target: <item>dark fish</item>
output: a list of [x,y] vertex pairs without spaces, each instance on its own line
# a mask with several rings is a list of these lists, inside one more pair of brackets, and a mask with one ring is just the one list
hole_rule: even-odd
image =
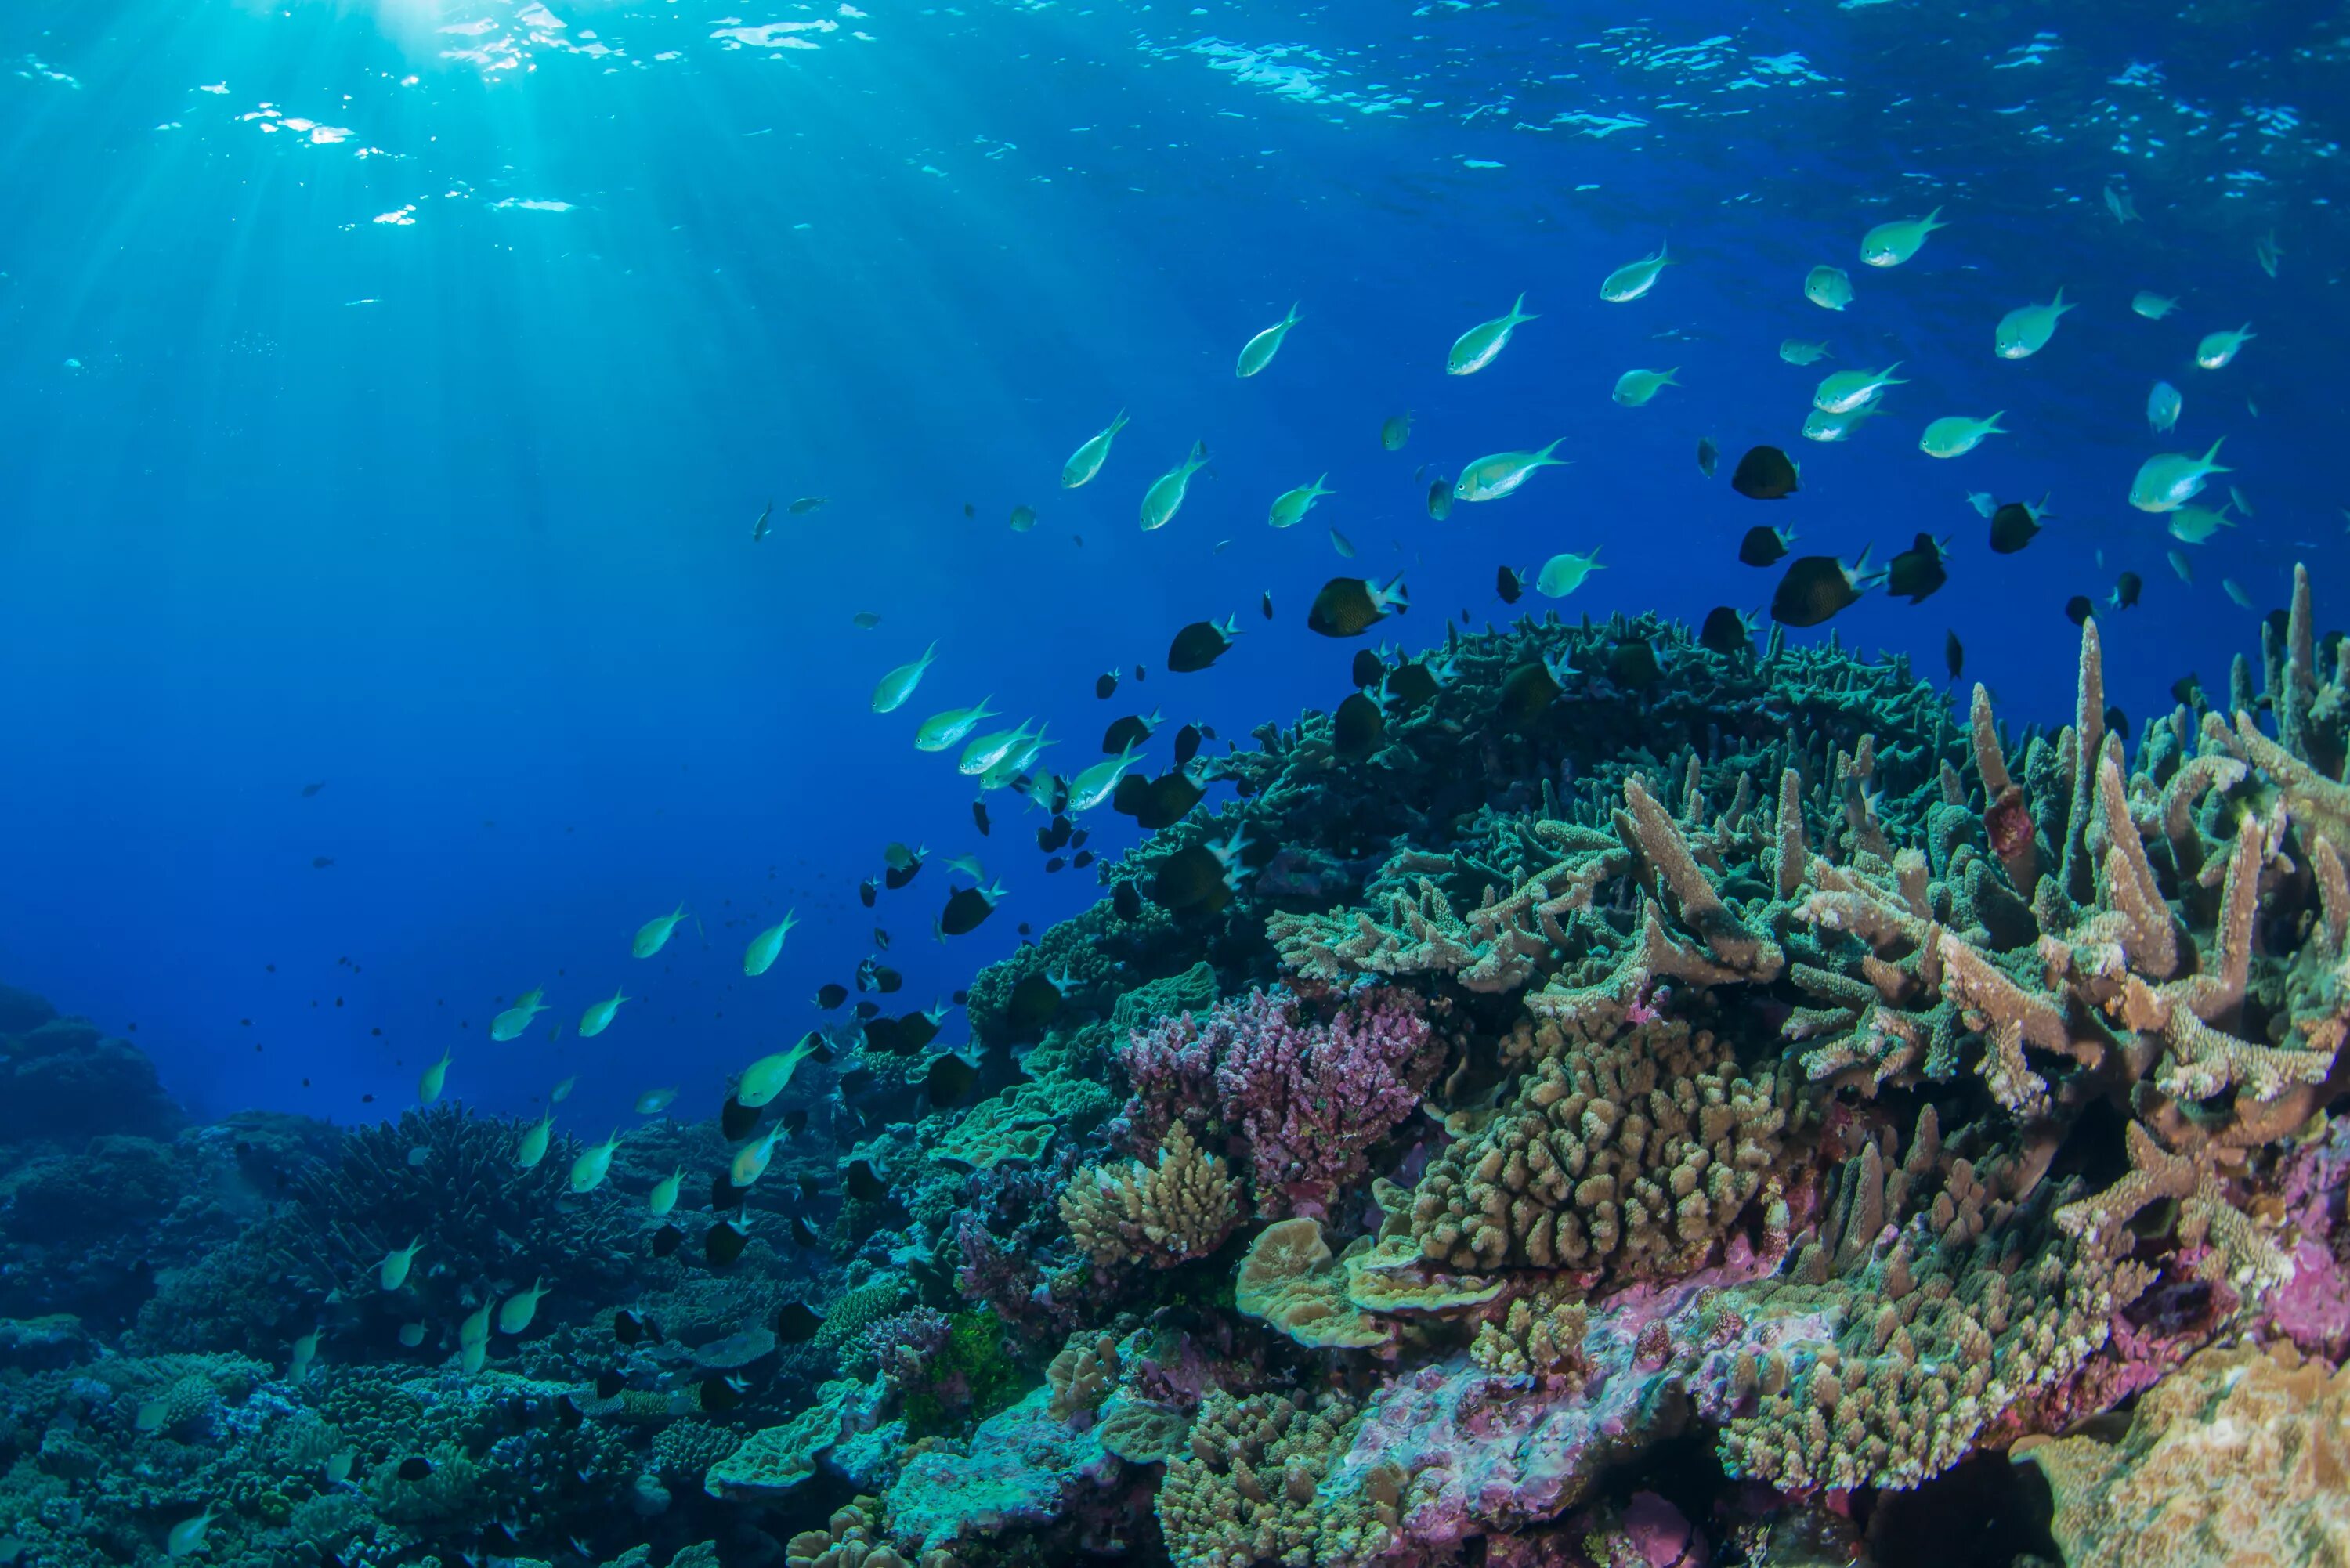
[[1139,918],[1142,908],[1141,895],[1136,883],[1130,880],[1121,880],[1115,884],[1111,899],[1114,911],[1121,919],[1131,921]]
[[748,1244],[748,1225],[740,1218],[712,1226],[705,1235],[706,1258],[712,1268],[733,1267]]
[[2192,671],[2171,685],[2169,691],[2176,703],[2192,707],[2202,698],[2199,677]]
[[1211,914],[1229,902],[1232,892],[1223,866],[1205,845],[1193,845],[1159,862],[1153,881],[1151,897],[1159,906],[1175,912],[1196,909]]
[[577,1403],[568,1394],[557,1396],[554,1403],[554,1416],[556,1426],[561,1429],[576,1429],[582,1424],[583,1414]]
[[609,1400],[617,1397],[626,1386],[626,1377],[618,1371],[608,1371],[598,1376],[594,1386],[598,1399]]
[[741,1106],[731,1094],[722,1106],[721,1120],[723,1136],[728,1142],[736,1142],[747,1137],[762,1118],[760,1110]]
[[1653,648],[1646,639],[1632,638],[1618,643],[1611,651],[1609,659],[1609,673],[1617,683],[1635,691],[1644,691],[1660,678],[1662,670]]
[[1074,832],[1066,816],[1056,815],[1045,826],[1037,829],[1035,838],[1038,850],[1042,853],[1053,853],[1066,846]]
[[859,1001],[852,1011],[854,1016],[860,1022],[868,1023],[879,1013],[879,1004],[870,1001]]
[[1430,484],[1426,504],[1429,515],[1434,520],[1444,521],[1449,517],[1453,503],[1453,488],[1451,480],[1440,476]]
[[326,781],[322,780],[304,784],[299,792],[302,798],[315,797],[325,786]]
[[432,1473],[433,1468],[430,1460],[421,1456],[412,1456],[402,1460],[396,1470],[400,1480],[411,1483],[422,1481]]
[[1153,722],[1139,715],[1130,714],[1114,721],[1107,729],[1103,738],[1101,749],[1105,754],[1115,754],[1125,751],[1129,744],[1139,747],[1153,734],[1155,728]]
[[961,936],[975,929],[993,914],[1000,891],[993,898],[977,887],[954,890],[951,895],[939,919],[939,931],[947,936]]
[[858,895],[861,905],[869,909],[876,906],[879,889],[875,881],[870,877],[859,882]]
[[1701,647],[1725,655],[1752,650],[1752,630],[1743,614],[1730,607],[1722,605],[1710,611],[1701,626],[1698,639]]
[[1511,728],[1526,729],[1540,720],[1563,691],[1550,671],[1542,662],[1530,662],[1514,668],[1503,681],[1497,711]]
[[2118,609],[2128,609],[2137,607],[2140,601],[2143,588],[2143,578],[2135,572],[2124,571],[2119,576],[2116,587],[2109,599],[2109,607]]
[[926,1075],[925,1092],[933,1108],[947,1108],[960,1105],[967,1097],[977,1078],[977,1070],[972,1064],[956,1054],[949,1054],[933,1058]]
[[2118,706],[2108,706],[2105,713],[2105,723],[2107,731],[2126,742],[2130,737],[2130,724],[2126,711]]
[[1177,733],[1174,743],[1174,763],[1179,769],[1186,765],[1196,756],[1203,738],[1202,729],[1197,724],[1187,723]]
[[889,949],[892,940],[890,934],[886,929],[877,926],[872,929],[872,940],[877,949],[885,951]]
[[1946,630],[1945,660],[1950,680],[1954,682],[1961,676],[1964,661],[1964,651],[1963,647],[1955,630]]
[[1795,559],[1775,589],[1771,608],[1773,619],[1783,625],[1804,628],[1819,625],[1859,600],[1867,553],[1865,549],[1859,561],[1851,568],[1833,556],[1813,556]]
[[518,1551],[519,1542],[511,1530],[502,1522],[494,1521],[481,1532],[480,1542],[484,1552],[495,1555],[510,1555]]
[[2094,613],[2094,604],[2085,595],[2075,595],[2067,600],[2064,608],[2065,617],[2077,627],[2085,624]]
[[712,1175],[711,1206],[715,1212],[723,1213],[731,1210],[740,1210],[743,1205],[746,1189],[734,1185],[727,1169],[723,1168]]
[[1263,618],[1269,620],[1274,618],[1274,612],[1272,597],[1268,589],[1262,594],[1261,609]]
[[837,1008],[847,1000],[849,993],[847,988],[835,982],[828,982],[820,987],[816,996],[816,1004],[825,1011]]
[[804,1343],[813,1338],[821,1327],[825,1318],[803,1301],[786,1301],[778,1311],[773,1329],[779,1343],[788,1344]]
[[336,863],[332,857],[314,857],[311,862],[312,868],[328,868]]
[[795,1216],[792,1220],[790,1229],[795,1243],[803,1249],[815,1250],[821,1246],[821,1238],[804,1218]]
[[928,1012],[915,1012],[899,1017],[896,1022],[900,1048],[909,1053],[922,1050],[940,1033],[940,1026]]
[[2042,529],[2031,508],[2021,503],[2007,503],[1995,510],[1990,523],[1990,548],[1996,554],[2012,554],[2022,550]]
[[1097,699],[1107,700],[1115,693],[1118,681],[1118,676],[1116,670],[1098,675],[1095,683],[1095,691]]
[[886,1200],[889,1195],[889,1186],[875,1170],[868,1159],[860,1158],[848,1161],[841,1168],[845,1189],[850,1198],[859,1202],[877,1203]]
[[1361,761],[1373,753],[1384,733],[1384,717],[1378,704],[1359,690],[1341,701],[1334,717],[1334,747],[1338,755],[1350,761]]
[[1758,525],[1748,530],[1742,539],[1737,558],[1742,564],[1757,567],[1766,567],[1775,564],[1786,555],[1794,535],[1764,525]]
[[1050,857],[1043,864],[1043,870],[1047,874],[1058,873],[1066,867],[1067,863],[1066,858],[1057,855]]
[[1149,780],[1131,774],[1121,780],[1112,794],[1112,808],[1119,814],[1132,816],[1144,829],[1158,830],[1180,820],[1203,796],[1205,791],[1180,770],[1173,770]]
[[1709,480],[1716,475],[1719,458],[1719,450],[1715,442],[1709,437],[1700,437],[1697,448],[1697,462],[1702,474]]
[[803,1172],[796,1177],[796,1183],[804,1199],[813,1203],[821,1196],[823,1189],[820,1179],[814,1173]]
[[1895,556],[1887,566],[1887,588],[1891,597],[1907,598],[1915,606],[1945,586],[1947,579],[1942,546],[1930,535],[1922,532],[1916,535],[1911,547]]
[[1399,576],[1383,588],[1365,579],[1337,576],[1328,580],[1313,601],[1307,619],[1308,628],[1328,638],[1357,637],[1386,618],[1390,611],[1408,608],[1405,587]]
[[1497,567],[1496,592],[1505,604],[1515,604],[1521,597],[1523,590],[1524,579],[1522,572],[1504,565]]
[[622,1345],[634,1346],[646,1337],[647,1326],[645,1319],[637,1311],[623,1308],[615,1312],[613,1323],[613,1330],[616,1340]]
[[965,502],[962,508],[963,514],[967,519],[975,518],[976,514],[975,504],[969,502]]
[[901,889],[912,881],[919,874],[924,863],[919,859],[903,867],[892,867],[885,868],[884,882],[887,888],[893,891]]
[[1073,867],[1081,869],[1094,863],[1096,857],[1091,850],[1079,850],[1071,858],[1070,863]]
[[1058,1014],[1063,1003],[1063,992],[1042,970],[1032,971],[1014,985],[1008,996],[1003,1010],[1003,1020],[1012,1030],[1024,1034],[1030,1033],[1047,1026]]
[[1144,681],[1147,676],[1147,670],[1145,666],[1139,662],[1134,666],[1131,678],[1139,683]]
[[1776,500],[1795,493],[1799,487],[1797,469],[1783,451],[1772,446],[1759,445],[1750,449],[1740,460],[1730,483],[1738,493],[1756,500]]
[[991,829],[988,811],[984,800],[974,800],[972,805],[972,811],[976,829],[982,836],[989,836]]
[[651,1250],[656,1258],[666,1258],[674,1254],[681,1244],[684,1232],[675,1224],[665,1224],[653,1233]]
[[1358,690],[1377,684],[1387,673],[1387,666],[1376,650],[1366,648],[1357,649],[1351,661],[1350,673],[1353,683]]
[[785,1112],[780,1119],[788,1135],[795,1137],[804,1131],[808,1119],[808,1110],[805,1107],[796,1107]]
[[[1180,630],[1170,643],[1166,664],[1170,670],[1180,673],[1195,672],[1209,668],[1231,647],[1237,635],[1236,618],[1230,618],[1222,624],[1206,620],[1191,623]],[[1140,680],[1139,666],[1136,677]]]
[[743,1392],[733,1378],[718,1377],[706,1379],[697,1385],[697,1400],[701,1409],[708,1413],[717,1413],[733,1409],[741,1405]]

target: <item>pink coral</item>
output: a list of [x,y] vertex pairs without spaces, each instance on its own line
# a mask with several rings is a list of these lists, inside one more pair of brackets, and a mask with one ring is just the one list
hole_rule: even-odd
[[1339,1190],[1362,1178],[1368,1149],[1415,1111],[1443,1052],[1410,992],[1380,987],[1355,993],[1329,1007],[1282,992],[1255,992],[1200,1016],[1184,1014],[1135,1032],[1119,1056],[1135,1091],[1125,1116],[1133,1137],[1157,1137],[1175,1119],[1201,1125],[1211,1147],[1218,1139],[1249,1164],[1261,1217],[1323,1216]]
[[2284,1161],[2282,1196],[2292,1239],[2293,1278],[2273,1294],[2268,1304],[2272,1323],[2304,1352],[2338,1358],[2350,1350],[2350,1116],[2335,1119],[2326,1137],[2311,1140]]
[[858,1337],[851,1352],[851,1359],[870,1362],[894,1390],[918,1379],[929,1361],[946,1346],[950,1326],[945,1315],[932,1307],[920,1305],[874,1321]]

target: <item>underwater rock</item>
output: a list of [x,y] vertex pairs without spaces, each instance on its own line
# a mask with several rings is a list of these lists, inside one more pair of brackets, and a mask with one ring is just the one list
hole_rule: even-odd
[[1094,1429],[1080,1431],[1048,1409],[1055,1394],[1049,1386],[1037,1388],[1016,1404],[980,1423],[962,1452],[937,1446],[912,1457],[886,1495],[889,1527],[901,1551],[914,1552],[956,1545],[1015,1529],[1034,1529],[1063,1520],[1087,1493],[1111,1486],[1123,1469],[1123,1463],[1105,1449]]
[[[185,1124],[185,1115],[163,1090],[151,1060],[126,1040],[105,1036],[87,1019],[57,1017],[55,1013],[22,1031],[0,1030],[0,1143],[33,1140],[65,1145],[102,1133],[167,1140]],[[47,1007],[26,1005],[24,992],[9,992],[19,1001],[9,1010],[16,1023],[26,1022]]]

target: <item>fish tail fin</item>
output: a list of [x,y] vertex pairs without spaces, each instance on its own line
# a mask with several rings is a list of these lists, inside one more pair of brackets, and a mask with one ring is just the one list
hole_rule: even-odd
[[2217,465],[2214,461],[2224,439],[2224,436],[2215,439],[2201,460],[2201,465],[2213,472],[2234,472],[2231,469]]
[[1537,318],[1523,312],[1523,307],[1526,295],[1521,290],[1509,314],[1521,322]]
[[1939,214],[1942,210],[1941,205],[1938,205],[1929,212],[1925,221],[1925,225],[1929,230],[1949,225],[1939,223]]
[[2004,415],[2005,410],[1994,411],[1986,422],[1986,433],[2010,433],[1999,426],[1997,422]]
[[1129,412],[1122,407],[1108,428],[1108,433],[1113,435],[1126,428],[1129,421]]
[[1552,455],[1557,447],[1562,444],[1565,437],[1555,438],[1537,453],[1537,461],[1563,464],[1570,460],[1555,459]]
[[1301,319],[1300,311],[1300,306],[1303,302],[1294,301],[1285,318],[1285,324],[1294,324]]

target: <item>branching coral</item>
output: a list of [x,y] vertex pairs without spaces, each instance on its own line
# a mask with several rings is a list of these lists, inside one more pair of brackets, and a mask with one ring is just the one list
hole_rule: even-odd
[[1060,1201],[1060,1215],[1073,1240],[1096,1263],[1107,1266],[1137,1260],[1162,1268],[1214,1252],[1240,1220],[1234,1184],[1223,1159],[1200,1150],[1182,1122],[1170,1126],[1153,1162],[1133,1161],[1119,1167],[1089,1167],[1076,1175]]

